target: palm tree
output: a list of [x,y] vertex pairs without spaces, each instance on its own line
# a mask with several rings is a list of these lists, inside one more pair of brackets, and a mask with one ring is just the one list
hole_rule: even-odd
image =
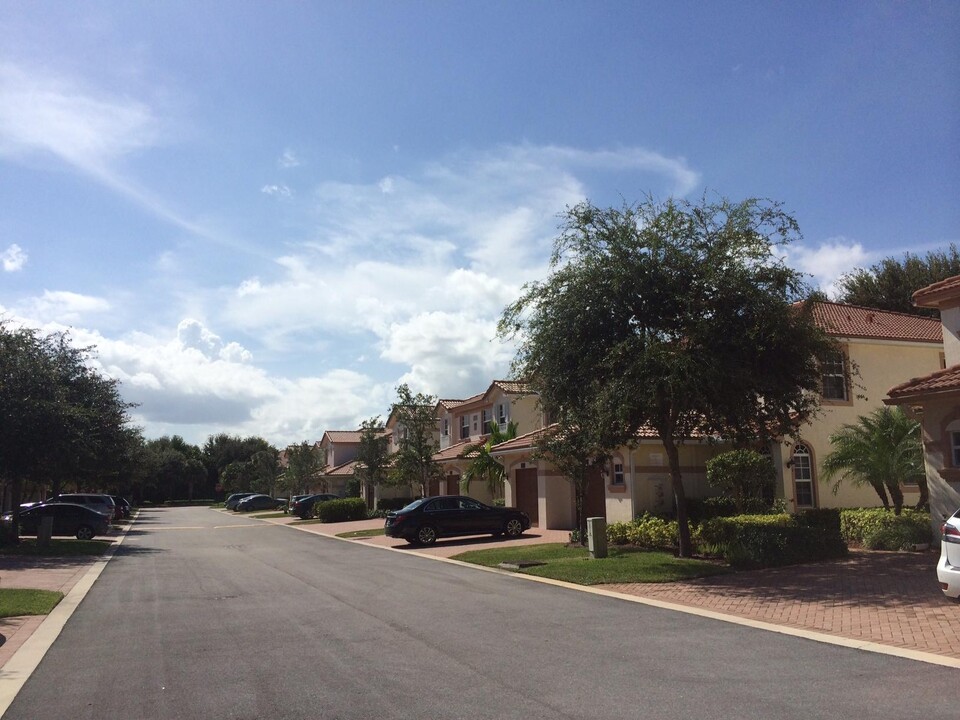
[[836,495],[842,482],[848,479],[857,485],[870,484],[880,497],[885,508],[890,508],[887,492],[892,499],[895,514],[900,514],[903,504],[902,483],[918,483],[920,490],[919,508],[926,504],[928,497],[919,422],[910,419],[900,408],[882,407],[865,416],[859,416],[857,424],[845,424],[829,438],[835,449],[823,459],[823,479],[828,480],[837,479],[832,490]]
[[490,434],[487,440],[471,449],[468,454],[477,453],[462,476],[460,483],[461,493],[468,494],[470,482],[479,479],[485,479],[489,490],[492,497],[497,497],[502,488],[505,477],[504,467],[494,458],[490,451],[496,445],[515,438],[517,434],[518,424],[513,421],[508,422],[506,430],[501,430],[498,422],[490,421],[489,426]]

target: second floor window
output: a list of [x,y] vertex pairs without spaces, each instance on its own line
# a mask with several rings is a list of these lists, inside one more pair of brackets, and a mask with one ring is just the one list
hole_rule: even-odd
[[489,432],[489,424],[491,420],[491,413],[489,409],[484,409],[481,411],[482,423],[482,432],[485,433]]
[[469,416],[465,415],[461,419],[461,426],[460,439],[463,440],[470,438],[470,431]]
[[614,463],[613,468],[613,472],[612,483],[615,485],[623,485],[625,481],[624,474],[623,463]]
[[822,363],[822,394],[824,399],[839,400],[848,400],[846,373],[845,368],[845,357],[842,352],[838,352]]
[[446,437],[449,436],[449,419],[445,417],[442,421],[442,436]]
[[508,407],[507,403],[501,403],[496,406],[497,416],[497,421],[500,426],[505,428],[509,420]]

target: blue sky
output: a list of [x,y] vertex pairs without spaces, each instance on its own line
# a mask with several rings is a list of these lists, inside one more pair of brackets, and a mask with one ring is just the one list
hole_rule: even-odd
[[798,220],[805,239],[789,250],[789,262],[828,290],[841,273],[888,256],[940,248],[960,239],[960,4],[953,2],[311,2],[0,2],[0,316],[49,331],[69,328],[77,343],[97,345],[99,368],[118,379],[148,437],[177,433],[196,443],[217,431],[261,435],[278,444],[318,439],[325,429],[350,429],[369,416],[386,413],[398,382],[441,397],[469,397],[508,372],[512,349],[495,341],[495,320],[525,281],[543,278],[560,211],[584,198],[605,206],[647,195],[697,198],[706,190],[737,200],[756,195],[782,201]]

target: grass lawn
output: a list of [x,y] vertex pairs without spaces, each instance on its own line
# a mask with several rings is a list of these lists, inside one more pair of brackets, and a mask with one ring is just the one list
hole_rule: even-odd
[[385,534],[384,528],[373,528],[375,529],[359,530],[337,534],[336,537],[345,538],[372,537],[375,536],[381,536]]
[[52,557],[102,555],[113,542],[109,540],[81,540],[61,538],[53,538],[47,548],[37,547],[36,538],[21,538],[18,545],[0,545],[0,556],[48,556]]
[[12,617],[28,615],[47,615],[58,604],[63,597],[63,593],[56,591],[25,589],[11,589],[0,589],[0,618]]
[[250,516],[257,519],[267,519],[280,518],[287,517],[287,513],[280,511],[263,514],[259,514]]
[[454,556],[454,559],[492,567],[504,562],[537,561],[546,564],[522,569],[517,572],[586,585],[613,583],[654,583],[669,582],[730,572],[727,567],[706,561],[676,558],[672,553],[614,546],[609,547],[609,557],[602,559],[590,559],[588,549],[555,543],[549,544],[470,551]]

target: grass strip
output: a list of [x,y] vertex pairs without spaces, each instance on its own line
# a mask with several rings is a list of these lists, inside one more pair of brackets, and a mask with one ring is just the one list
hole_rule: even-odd
[[29,615],[48,615],[64,596],[61,592],[44,590],[8,588],[0,588],[0,618],[14,617]]
[[545,564],[515,571],[582,585],[624,583],[664,583],[731,572],[726,566],[701,560],[677,558],[672,553],[625,547],[609,547],[609,557],[601,559],[591,559],[587,549],[556,543],[549,544],[470,551],[456,555],[454,559],[495,568],[503,562],[537,561]]
[[336,537],[345,538],[358,538],[367,537],[382,536],[386,533],[383,528],[373,528],[375,529],[357,530],[337,534]]
[[288,516],[287,514],[281,511],[264,514],[259,514],[250,516],[256,519],[268,519],[283,518]]

